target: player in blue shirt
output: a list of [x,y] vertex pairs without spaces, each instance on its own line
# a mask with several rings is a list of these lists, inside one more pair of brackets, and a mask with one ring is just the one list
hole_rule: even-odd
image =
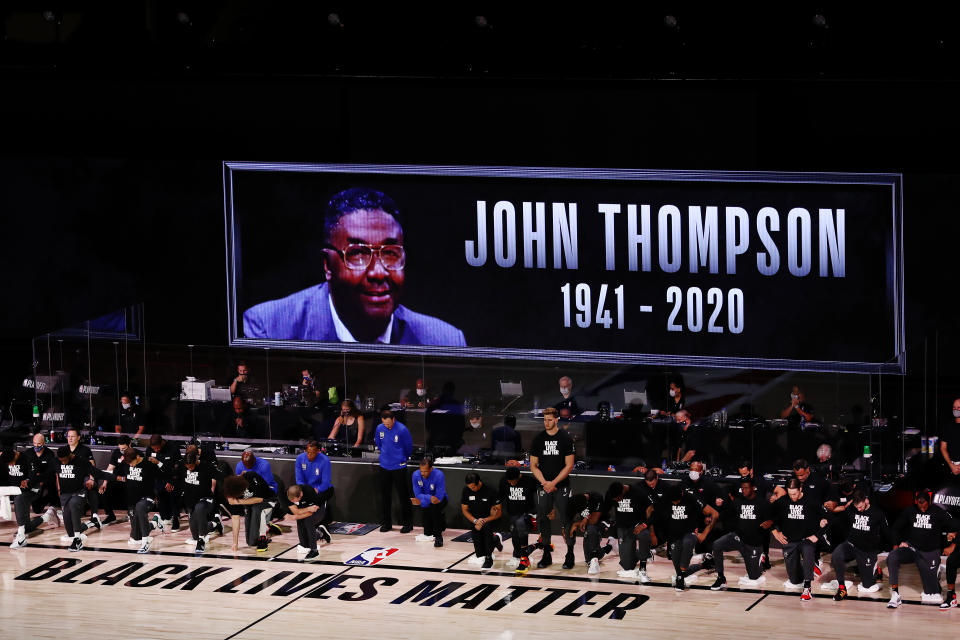
[[382,515],[380,532],[386,532],[392,530],[391,489],[395,488],[400,503],[403,524],[400,533],[409,533],[412,529],[412,510],[410,488],[406,474],[406,466],[413,449],[412,439],[408,430],[403,424],[396,420],[394,413],[388,409],[384,409],[380,414],[381,424],[376,427],[374,443],[379,450],[379,482],[381,493],[381,501]]
[[433,467],[433,460],[431,456],[425,456],[420,463],[419,469],[412,474],[412,487],[414,497],[410,498],[412,505],[422,507],[424,532],[416,537],[416,541],[420,542],[433,541],[435,547],[443,547],[442,533],[445,529],[445,522],[444,511],[448,503],[448,499],[445,487],[445,477],[441,471]]

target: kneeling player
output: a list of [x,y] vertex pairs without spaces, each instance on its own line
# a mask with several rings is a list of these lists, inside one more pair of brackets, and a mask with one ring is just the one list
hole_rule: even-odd
[[860,592],[875,592],[879,590],[879,585],[876,580],[877,557],[881,544],[885,545],[888,538],[887,522],[882,510],[870,504],[869,498],[861,491],[855,491],[852,496],[853,509],[847,508],[842,516],[848,520],[848,535],[846,540],[837,546],[832,555],[832,563],[836,576],[837,590],[833,600],[840,601],[847,597],[847,584],[845,580],[846,563],[856,559],[862,582],[857,586]]
[[740,492],[734,496],[731,504],[736,524],[734,530],[717,539],[713,545],[713,558],[716,567],[717,577],[710,590],[724,590],[726,586],[723,555],[725,551],[739,551],[744,561],[748,576],[740,578],[740,586],[751,587],[759,586],[763,581],[762,573],[763,541],[764,533],[773,523],[767,517],[769,502],[766,497],[758,494],[753,479],[748,476],[741,476]]
[[42,515],[31,518],[30,514],[31,506],[36,511],[42,508],[44,503],[40,497],[40,487],[31,488],[30,465],[26,462],[22,453],[16,450],[5,450],[0,456],[0,485],[20,488],[21,493],[14,498],[16,521],[18,526],[13,541],[9,547],[13,549],[27,545],[27,535],[38,528],[40,524],[54,522],[56,527],[60,525],[55,510],[52,506],[46,508]]
[[214,518],[219,522],[214,501],[214,494],[216,487],[216,480],[213,476],[208,466],[200,464],[198,451],[192,450],[187,452],[183,461],[178,467],[175,473],[176,484],[178,492],[182,492],[182,503],[189,515],[189,523],[191,535],[196,544],[196,553],[204,553],[210,528]]
[[125,497],[131,529],[129,544],[139,545],[138,553],[145,554],[149,552],[151,544],[150,532],[157,528],[162,534],[164,526],[158,514],[149,520],[149,512],[155,510],[157,505],[156,496],[156,486],[162,474],[156,465],[145,462],[144,457],[132,447],[128,447],[123,453],[123,463],[118,466],[115,472],[117,481],[124,483]]
[[700,565],[690,564],[696,545],[705,541],[718,518],[718,514],[712,506],[703,504],[679,486],[675,486],[668,489],[669,503],[666,507],[670,510],[666,517],[667,537],[671,557],[676,573],[674,585],[677,591],[684,591],[686,578],[701,569]]
[[465,477],[465,486],[462,493],[461,502],[462,515],[473,525],[472,537],[475,554],[467,561],[472,564],[482,564],[482,569],[489,569],[493,567],[493,551],[495,547],[494,522],[500,518],[502,509],[501,501],[496,491],[486,486],[476,472],[470,472]]
[[442,533],[446,529],[444,511],[448,503],[444,475],[440,470],[433,467],[433,459],[429,456],[425,456],[422,460],[417,471],[412,473],[412,482],[413,496],[410,503],[422,509],[424,533],[416,537],[417,541],[422,542],[433,541],[435,547],[443,547]]
[[290,502],[291,517],[296,520],[299,542],[298,553],[306,553],[303,561],[310,562],[318,558],[317,540],[322,539],[329,544],[332,540],[330,535],[325,526],[321,524],[326,514],[326,502],[311,485],[293,485],[287,489],[287,497]]
[[224,495],[230,507],[233,536],[232,552],[238,551],[239,542],[240,516],[245,515],[246,542],[248,546],[256,548],[259,553],[267,551],[269,540],[267,536],[273,511],[278,502],[277,495],[260,474],[254,471],[249,471],[239,475],[230,476],[224,479]]
[[604,501],[604,497],[596,492],[574,494],[569,501],[572,522],[569,528],[571,539],[579,530],[584,536],[583,546],[585,559],[588,563],[588,574],[599,574],[599,561],[603,554],[600,543],[601,537],[606,535],[608,527],[601,520]]

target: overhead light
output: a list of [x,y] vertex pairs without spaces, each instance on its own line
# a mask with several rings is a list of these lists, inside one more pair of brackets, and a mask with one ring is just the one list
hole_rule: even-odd
[[677,17],[671,14],[667,14],[664,18],[663,22],[666,27],[674,29],[678,27],[679,22]]
[[332,27],[338,27],[342,26],[341,18],[338,13],[330,13],[327,17],[327,23]]
[[477,15],[474,19],[475,25],[479,28],[485,28],[489,26],[489,23],[487,17],[483,15]]
[[813,24],[817,27],[822,28],[828,28],[827,20],[824,15],[819,14],[815,14],[812,19]]
[[187,13],[183,12],[177,12],[176,17],[177,21],[182,25],[187,26],[191,24],[191,18]]

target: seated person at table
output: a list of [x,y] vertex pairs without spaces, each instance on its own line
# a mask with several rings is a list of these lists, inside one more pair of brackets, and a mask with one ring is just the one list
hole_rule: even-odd
[[440,470],[433,467],[433,461],[430,456],[426,456],[420,461],[419,469],[412,474],[412,485],[413,495],[410,499],[413,506],[420,507],[423,514],[424,530],[423,534],[416,536],[416,541],[420,542],[433,541],[435,547],[443,547],[442,533],[445,529],[445,522],[444,511],[448,503],[448,498],[445,488],[445,476]]
[[115,428],[115,432],[120,433],[132,433],[136,435],[142,434],[145,429],[145,422],[138,408],[133,403],[130,393],[124,393],[121,397],[121,408]]
[[508,459],[522,453],[522,443],[520,434],[516,430],[516,416],[508,414],[503,419],[503,425],[494,429],[492,433],[491,442],[494,455],[500,458],[504,458]]
[[241,396],[234,396],[232,400],[232,407],[230,412],[222,418],[220,429],[220,433],[223,437],[233,440],[257,439],[263,436],[260,418],[252,412],[248,405]]
[[568,376],[562,376],[559,380],[559,388],[562,399],[553,406],[558,410],[560,420],[567,420],[579,414],[581,410],[576,400],[573,395],[573,380]]
[[[363,414],[356,406],[353,400],[345,399],[341,404],[341,410],[340,414],[336,419],[333,427],[328,437],[332,440],[337,440],[340,434],[340,439],[350,443],[354,448],[363,445],[365,430],[365,419]],[[343,433],[341,436],[341,429]]]

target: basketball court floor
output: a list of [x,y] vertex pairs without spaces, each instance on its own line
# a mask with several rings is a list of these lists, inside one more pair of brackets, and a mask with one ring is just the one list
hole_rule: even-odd
[[[503,566],[510,555],[510,541],[490,572],[468,563],[473,544],[451,540],[464,531],[447,530],[443,548],[415,542],[413,534],[371,532],[365,535],[334,535],[331,545],[320,544],[319,562],[298,562],[296,531],[285,522],[265,554],[245,546],[241,535],[240,552],[232,553],[229,520],[223,537],[213,537],[201,557],[186,543],[190,529],[155,534],[150,554],[139,554],[128,544],[129,526],[122,521],[91,532],[82,551],[70,553],[60,538],[64,530],[44,528],[30,536],[26,548],[9,549],[16,525],[7,521],[0,523],[0,617],[5,638],[52,638],[106,635],[115,638],[239,639],[308,637],[341,638],[560,638],[572,633],[578,637],[671,638],[686,636],[710,638],[836,638],[948,637],[960,622],[960,610],[920,604],[919,580],[915,568],[906,568],[902,581],[903,607],[887,610],[888,586],[873,594],[837,602],[815,582],[813,601],[802,602],[798,593],[784,591],[785,572],[777,550],[763,589],[738,590],[737,580],[744,572],[740,559],[728,554],[727,592],[710,592],[714,574],[700,574],[685,593],[671,588],[672,564],[663,556],[647,566],[653,583],[644,585],[618,579],[616,551],[603,560],[599,575],[588,575],[578,539],[576,568],[561,570],[562,552],[554,554],[555,565],[520,576]],[[821,581],[831,581],[833,573],[826,564]]]

